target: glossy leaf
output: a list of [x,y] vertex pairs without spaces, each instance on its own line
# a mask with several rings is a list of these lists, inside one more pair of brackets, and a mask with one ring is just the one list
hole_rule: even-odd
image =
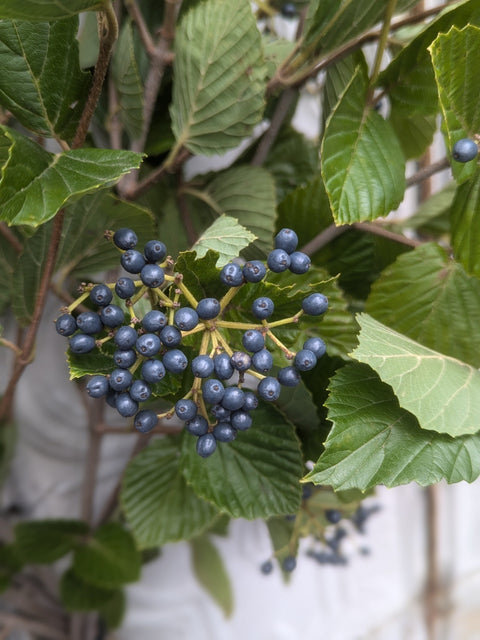
[[[429,48],[439,93],[441,107],[444,118],[444,130],[447,146],[450,152],[457,141],[466,137],[471,137],[480,130],[480,110],[474,86],[477,77],[478,63],[480,56],[480,29],[472,25],[460,30],[454,27],[446,34],[440,34]],[[477,170],[477,158],[467,163],[452,162],[452,170],[457,181],[462,182],[474,175]]]
[[274,407],[264,405],[256,410],[252,427],[247,431],[241,432],[235,441],[227,444],[220,443],[213,455],[206,459],[201,458],[195,451],[196,439],[188,434],[184,438],[180,463],[186,479],[197,494],[231,516],[251,519],[295,512],[300,504],[300,490],[298,482],[302,467],[299,445],[292,426]]
[[405,165],[402,151],[390,125],[375,111],[365,107],[365,99],[368,83],[365,67],[359,67],[345,90],[327,122],[322,148],[322,173],[335,221],[339,224],[370,220],[386,215],[398,206],[403,198],[405,186]]
[[19,555],[25,563],[36,564],[49,564],[59,559],[81,544],[88,531],[88,526],[85,522],[77,520],[57,519],[48,520],[28,521],[18,523],[15,528],[15,543]]
[[443,479],[450,483],[462,481],[473,482],[480,473],[480,436],[468,435],[453,438],[447,435],[421,429],[414,415],[400,407],[391,387],[383,382],[371,368],[358,363],[352,363],[341,369],[333,378],[330,385],[330,394],[327,404],[333,425],[325,444],[325,451],[305,479],[314,483],[331,485],[336,491],[357,488],[365,491],[379,484],[391,487],[409,483],[414,481],[423,486],[436,483]]
[[90,81],[90,75],[81,71],[79,65],[78,43],[75,37],[78,30],[78,17],[54,22],[35,23],[22,21],[0,21],[0,55],[2,62],[2,73],[0,77],[0,103],[14,115],[23,126],[39,135],[70,140],[73,136],[86,99]]
[[187,485],[179,467],[178,446],[174,440],[166,438],[154,442],[130,462],[125,473],[121,494],[121,503],[130,527],[140,548],[151,548],[171,542],[189,539],[193,536],[197,535],[211,525],[217,514],[216,509],[208,503],[196,496],[192,489]]
[[480,175],[478,171],[474,177],[458,187],[451,208],[451,237],[456,259],[460,261],[467,272],[480,278],[480,253],[478,249],[480,240]]
[[386,269],[378,280],[373,284],[371,293],[367,302],[366,311],[377,320],[429,348],[458,359],[475,367],[480,367],[480,337],[477,330],[480,323],[480,281],[467,275],[461,265],[450,258],[445,250],[437,244],[429,243],[397,258],[396,262]]
[[175,42],[173,101],[171,108],[172,126],[178,145],[185,145],[191,152],[208,155],[219,154],[238,145],[242,139],[251,134],[253,126],[261,119],[264,103],[264,78],[266,71],[262,57],[261,38],[248,0],[225,0],[220,4],[215,0],[207,0],[192,8],[183,18],[176,33]]
[[10,142],[10,155],[7,163],[3,168],[0,184],[0,219],[10,224],[21,224],[36,226],[48,221],[72,198],[89,192],[117,181],[122,175],[139,166],[142,155],[132,152],[101,149],[77,149],[58,154],[49,153],[31,140],[7,127],[1,126],[0,134]]
[[434,115],[412,114],[406,115],[401,113],[399,114],[396,109],[392,109],[389,120],[397,136],[406,159],[412,159],[419,158],[433,142],[434,135],[437,129],[436,117]]
[[0,9],[0,19],[5,19],[36,21],[58,20],[71,17],[85,11],[100,11],[104,3],[103,0],[67,0],[59,2],[50,0],[22,0],[22,3],[17,0],[3,0]]
[[136,581],[140,578],[141,558],[131,534],[118,523],[110,522],[100,526],[84,545],[75,551],[72,565],[76,576],[85,581],[103,589],[115,588],[127,583]]
[[195,576],[200,584],[210,595],[222,610],[226,618],[230,617],[233,612],[234,605],[232,588],[229,577],[221,556],[217,549],[208,536],[204,535],[191,540],[190,544],[192,555],[192,563]]
[[192,248],[200,259],[210,250],[218,252],[219,257],[216,265],[220,268],[233,259],[239,256],[241,250],[253,242],[256,238],[249,230],[244,227],[233,217],[222,215],[206,229],[195,243]]
[[360,314],[357,318],[361,328],[358,347],[352,353],[354,358],[371,366],[379,375],[384,382],[391,385],[402,407],[415,415],[422,429],[426,429],[448,434],[454,437],[467,434],[472,434],[480,430],[480,371],[458,360],[428,348],[393,330],[365,314]]

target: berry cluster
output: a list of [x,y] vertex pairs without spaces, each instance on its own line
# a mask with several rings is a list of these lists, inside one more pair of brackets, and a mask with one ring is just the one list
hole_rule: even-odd
[[[56,320],[57,333],[68,337],[71,354],[87,354],[98,348],[103,353],[106,343],[113,344],[112,367],[107,375],[92,375],[86,386],[88,394],[96,399],[102,397],[124,417],[134,417],[134,427],[145,434],[155,428],[159,419],[176,416],[185,423],[186,430],[198,438],[196,446],[199,456],[208,457],[216,450],[217,443],[234,441],[239,431],[248,430],[252,424],[251,412],[259,405],[259,399],[271,402],[280,398],[281,386],[292,387],[300,382],[302,373],[313,368],[326,351],[325,342],[319,337],[309,337],[297,353],[289,351],[272,331],[275,327],[297,322],[302,315],[320,316],[328,309],[328,300],[322,293],[312,293],[303,299],[300,310],[293,317],[269,322],[274,310],[274,301],[265,295],[254,299],[250,310],[255,320],[247,323],[226,320],[224,316],[237,292],[248,283],[261,283],[269,272],[280,273],[287,270],[300,276],[308,271],[311,262],[307,255],[297,250],[298,238],[294,231],[284,228],[275,236],[275,247],[264,262],[255,260],[243,264],[233,261],[224,266],[219,273],[220,282],[228,288],[220,300],[208,296],[198,301],[184,283],[182,274],[173,271],[174,264],[161,240],[150,240],[139,252],[137,235],[131,229],[123,228],[105,235],[121,252],[120,262],[126,272],[138,277],[120,276],[115,283],[86,285],[81,295]],[[189,366],[193,379],[192,388],[167,412],[158,414],[151,409],[140,409],[140,404],[155,396],[155,386],[167,375],[183,375]],[[268,344],[282,349],[291,362],[273,373],[274,359]],[[202,336],[192,358],[183,349],[185,337]],[[235,329],[241,331],[241,345],[234,349],[224,334]],[[134,306],[148,299],[151,308],[139,320]],[[84,310],[75,317],[72,312],[86,300],[96,308]]]

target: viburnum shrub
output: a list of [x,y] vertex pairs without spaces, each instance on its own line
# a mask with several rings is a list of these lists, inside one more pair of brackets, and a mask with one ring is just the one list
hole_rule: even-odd
[[[0,7],[0,307],[9,329],[0,337],[3,353],[12,360],[0,404],[2,477],[7,478],[14,456],[15,402],[19,380],[35,355],[48,298],[58,310],[46,318],[56,345],[65,349],[71,383],[83,397],[89,442],[79,518],[30,520],[10,510],[3,515],[6,533],[0,551],[0,582],[16,622],[52,624],[57,637],[96,638],[122,623],[125,585],[139,580],[142,566],[163,544],[185,540],[192,545],[195,573],[227,615],[233,611],[232,590],[213,540],[233,518],[264,519],[273,549],[258,570],[291,573],[307,556],[321,564],[345,564],[344,538],[359,532],[378,507],[370,497],[377,485],[472,481],[480,475],[480,238],[478,145],[480,141],[476,72],[480,51],[480,0],[465,0],[424,10],[416,0],[250,2],[246,0],[68,0],[3,0]],[[137,443],[116,487],[96,517],[93,508],[100,450],[117,434],[136,434]],[[65,558],[50,574],[59,591],[45,610],[20,603],[18,592],[37,566]],[[297,102],[315,100],[321,112],[318,130],[308,137],[294,127]],[[422,194],[409,216],[388,218],[403,202],[406,190],[420,185]],[[449,169],[453,177],[443,190],[431,196],[430,177]],[[433,162],[429,148],[438,129],[444,138],[445,157]],[[43,594],[42,573],[37,572],[33,587]],[[297,31],[293,42],[280,37],[287,31]]]

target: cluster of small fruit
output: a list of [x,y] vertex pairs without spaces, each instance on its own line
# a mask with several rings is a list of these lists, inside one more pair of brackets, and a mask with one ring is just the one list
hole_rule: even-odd
[[[284,228],[275,237],[275,247],[268,256],[266,264],[256,259],[243,265],[232,261],[222,268],[218,278],[229,289],[220,300],[207,297],[197,301],[184,283],[182,274],[172,272],[173,263],[164,244],[157,240],[148,241],[141,252],[136,249],[138,238],[131,229],[123,228],[106,234],[121,252],[120,262],[125,271],[140,276],[136,280],[122,276],[115,283],[88,285],[79,297],[56,321],[57,332],[69,338],[69,347],[72,354],[86,354],[110,341],[115,345],[112,370],[108,375],[92,375],[86,386],[88,395],[104,399],[124,417],[134,417],[134,427],[144,433],[151,431],[162,417],[176,416],[185,423],[187,431],[198,437],[196,450],[203,458],[212,455],[218,443],[235,440],[238,432],[250,428],[252,421],[251,413],[258,405],[258,398],[268,401],[278,400],[282,386],[293,387],[301,381],[301,372],[311,370],[326,350],[324,341],[318,337],[309,337],[297,353],[290,352],[274,335],[272,327],[299,321],[301,314],[320,316],[328,309],[328,300],[323,294],[313,293],[303,298],[302,309],[295,316],[269,323],[268,319],[274,311],[274,302],[263,295],[253,301],[251,311],[257,322],[245,323],[224,320],[224,312],[236,294],[245,284],[262,282],[268,270],[278,273],[288,270],[296,274],[307,273],[311,262],[306,254],[296,250],[298,239],[294,231]],[[139,410],[139,405],[154,395],[155,386],[168,374],[183,374],[189,365],[194,378],[190,391],[169,411],[160,415],[149,409]],[[282,348],[292,363],[279,369],[276,375],[269,375],[273,365],[273,356],[265,344],[268,339]],[[195,334],[202,335],[198,353],[190,360],[181,348],[183,338]],[[242,330],[242,350],[233,350],[222,333],[225,328]],[[153,307],[140,319],[136,317],[135,305],[142,299],[148,299]],[[75,318],[72,311],[88,298],[98,309],[81,311]],[[256,392],[243,388],[246,374],[257,381]],[[125,304],[125,310],[113,301],[114,292]],[[182,295],[190,306],[180,306]]]

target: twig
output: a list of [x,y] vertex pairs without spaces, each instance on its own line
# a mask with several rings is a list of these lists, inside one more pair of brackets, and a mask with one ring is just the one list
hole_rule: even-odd
[[4,236],[5,238],[17,253],[20,254],[23,250],[23,246],[16,236],[13,233],[4,222],[0,222],[0,234]]
[[118,35],[118,25],[113,7],[111,4],[105,2],[103,11],[98,14],[100,41],[99,55],[96,63],[91,87],[71,146],[74,149],[81,147],[85,141],[90,123],[95,111],[96,106],[101,93],[113,47]]
[[186,149],[182,149],[177,155],[173,163],[166,164],[164,163],[153,171],[133,188],[126,193],[123,194],[126,199],[135,200],[141,195],[147,191],[162,178],[165,174],[174,173],[178,168],[192,154]]
[[374,86],[378,78],[380,71],[384,53],[387,45],[388,37],[390,32],[392,19],[396,8],[397,0],[388,0],[388,1],[378,43],[373,67],[370,78],[370,94],[367,102],[369,102],[371,97],[373,96]]
[[337,226],[332,224],[316,236],[301,248],[300,250],[308,255],[312,255],[327,245],[333,240],[351,229],[349,225],[343,225]]
[[406,188],[416,185],[429,178],[435,174],[443,170],[450,168],[450,164],[449,159],[446,157],[421,169],[411,176],[406,180]]
[[103,436],[103,432],[97,429],[97,424],[101,422],[103,411],[103,403],[89,403],[88,412],[88,425],[89,437],[88,450],[86,458],[85,477],[83,486],[81,518],[93,526],[93,507],[98,465],[100,458],[100,450]]
[[[177,202],[178,208],[182,222],[186,232],[188,242],[191,247],[196,242],[198,235],[192,223],[192,221],[186,200],[185,193],[180,186],[177,190]],[[181,184],[181,177],[179,173],[178,183]]]
[[288,88],[282,94],[277,104],[269,127],[261,139],[258,145],[253,158],[251,162],[252,166],[262,166],[276,138],[294,100],[297,94],[296,89]]
[[375,223],[362,222],[360,223],[353,223],[352,226],[356,230],[373,234],[413,248],[417,247],[423,244],[422,242],[391,231]]
[[0,612],[0,624],[11,629],[21,629],[52,640],[70,640],[68,635],[60,630],[55,629],[50,626],[38,621],[32,619],[28,619],[11,613]]
[[136,23],[141,40],[148,55],[153,56],[155,52],[155,44],[149,32],[140,10],[135,0],[125,0],[125,5],[132,20]]

